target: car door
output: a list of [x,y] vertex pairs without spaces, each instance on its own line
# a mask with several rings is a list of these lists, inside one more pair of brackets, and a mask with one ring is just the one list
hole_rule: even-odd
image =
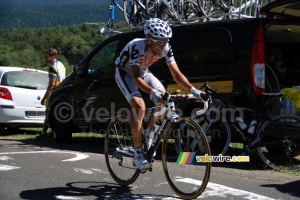
[[111,103],[113,99],[114,71],[114,67],[115,53],[117,48],[118,42],[114,42],[110,43],[102,48],[93,56],[86,62],[87,73],[84,77],[86,83],[81,86],[83,88],[78,88],[81,92],[81,94],[78,94],[74,103],[76,108],[77,119],[77,126],[81,132],[91,132],[100,131],[97,129],[93,129],[98,127],[102,124],[110,120],[110,115]]

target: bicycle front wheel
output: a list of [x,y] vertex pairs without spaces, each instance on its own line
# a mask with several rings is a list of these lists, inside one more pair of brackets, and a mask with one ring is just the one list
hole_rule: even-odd
[[260,156],[265,163],[272,168],[278,170],[286,170],[291,171],[300,169],[300,118],[296,116],[277,116],[266,122],[261,128],[258,135],[261,139],[260,143],[257,149]]
[[230,128],[226,120],[219,116],[220,117],[215,117],[209,112],[201,115],[197,115],[191,116],[191,119],[198,123],[204,132],[208,140],[210,146],[211,152],[212,155],[217,156],[221,154],[221,155],[225,155],[226,152],[230,144],[231,138],[231,133]]
[[140,173],[140,170],[133,166],[132,161],[133,163],[133,143],[131,135],[130,121],[131,121],[129,117],[125,115],[119,115],[112,119],[107,129],[106,135],[105,139],[104,150],[106,165],[110,174],[115,181],[119,184],[124,185],[128,185],[134,182],[138,177]]
[[206,161],[200,162],[201,161],[199,156],[210,156],[210,148],[206,137],[201,128],[192,120],[188,118],[179,118],[177,123],[169,124],[164,134],[162,149],[162,163],[165,176],[170,186],[175,193],[182,198],[187,199],[193,199],[200,195],[206,187],[209,179],[211,167],[211,163]]

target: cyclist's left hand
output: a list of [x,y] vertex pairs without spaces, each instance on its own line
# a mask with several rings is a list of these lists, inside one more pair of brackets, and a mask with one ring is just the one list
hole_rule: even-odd
[[[159,104],[158,102],[157,106],[164,105],[166,102],[167,101],[161,98],[159,100]],[[158,88],[157,90],[160,92],[164,93],[162,94],[164,95],[166,91],[163,89]]]
[[152,90],[150,94],[150,98],[155,104],[156,105],[160,105],[161,103],[161,101],[163,101],[161,97],[163,96],[164,92],[160,91],[161,90],[152,89]]

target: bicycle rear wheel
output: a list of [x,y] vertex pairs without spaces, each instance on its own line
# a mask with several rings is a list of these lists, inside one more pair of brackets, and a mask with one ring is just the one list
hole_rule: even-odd
[[132,161],[133,163],[133,143],[131,135],[130,121],[131,121],[129,117],[125,115],[119,115],[112,119],[107,129],[106,135],[105,139],[104,150],[106,165],[108,169],[110,174],[117,183],[123,185],[128,185],[134,182],[138,177],[140,173],[140,170],[133,166]]
[[[164,174],[170,186],[175,193],[182,198],[187,199],[193,199],[200,195],[206,187],[210,176],[211,164],[210,162],[197,162],[197,156],[210,156],[210,148],[206,136],[196,122],[188,118],[179,118],[177,123],[169,124],[164,134],[162,149],[162,161]],[[181,164],[183,163],[190,163],[188,164]]]
[[258,136],[262,139],[257,149],[260,156],[265,163],[272,168],[278,170],[286,170],[291,171],[300,169],[300,118],[296,116],[277,116],[266,122],[261,128],[258,134]]

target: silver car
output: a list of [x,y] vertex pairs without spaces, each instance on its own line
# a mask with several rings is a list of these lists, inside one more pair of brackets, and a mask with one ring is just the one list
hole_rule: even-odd
[[41,101],[46,91],[48,84],[48,73],[40,70],[26,68],[12,67],[6,67],[0,66],[0,126],[5,127],[12,127],[16,128],[23,127],[42,127],[45,117],[45,106],[41,105]]

